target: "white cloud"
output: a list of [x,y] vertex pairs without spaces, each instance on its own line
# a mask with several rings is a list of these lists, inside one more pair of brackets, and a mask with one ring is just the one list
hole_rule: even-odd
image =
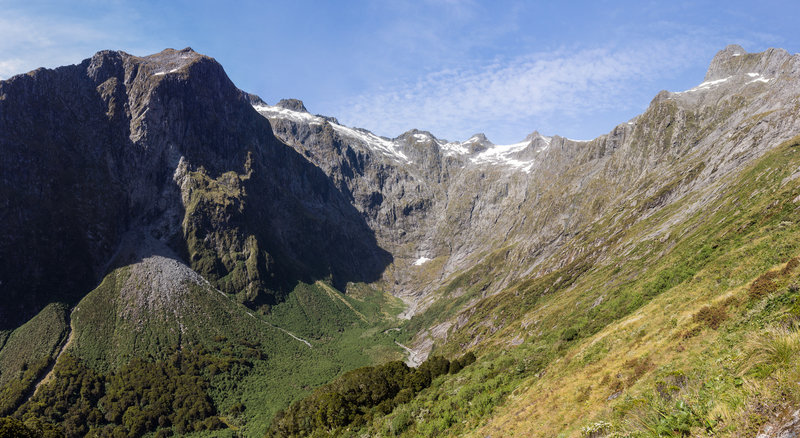
[[17,57],[12,59],[8,59],[0,60],[0,79],[4,79],[21,72],[25,69],[26,65],[26,61]]
[[129,18],[134,17],[123,9],[115,10],[111,13],[90,20],[77,17],[39,15],[29,11],[7,10],[0,18],[0,79],[5,79],[16,74],[24,73],[39,67],[54,67],[77,63],[103,49],[116,49],[125,48],[135,50],[141,41],[136,33],[127,30],[136,24]]
[[[641,101],[639,86],[674,74],[690,65],[707,62],[708,45],[691,38],[675,38],[665,41],[644,43],[615,48],[588,49],[573,51],[564,49],[491,62],[483,65],[469,65],[428,74],[412,82],[393,84],[391,88],[364,93],[344,104],[337,114],[343,122],[372,129],[386,135],[395,135],[414,127],[431,130],[436,134],[453,140],[465,138],[476,131],[490,126],[519,127],[535,120],[540,121],[555,117],[581,117],[608,109],[629,106]],[[543,126],[526,126],[519,136]]]

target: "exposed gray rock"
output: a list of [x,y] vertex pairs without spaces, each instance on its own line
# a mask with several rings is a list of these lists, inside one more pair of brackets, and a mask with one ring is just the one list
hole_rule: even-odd
[[281,99],[276,105],[276,106],[299,112],[308,112],[304,105],[302,101],[297,99]]
[[[777,145],[800,132],[798,112],[793,110],[800,92],[800,59],[776,48],[751,55],[738,46],[730,46],[716,54],[703,83],[689,91],[659,93],[644,113],[591,141],[576,141],[557,136],[546,137],[535,132],[517,145],[496,146],[480,133],[463,142],[447,142],[425,131],[411,130],[393,139],[383,139],[362,130],[344,127],[324,118],[267,106],[258,107],[260,113],[270,120],[276,135],[322,169],[351,200],[377,234],[379,244],[393,253],[394,262],[383,276],[387,288],[407,300],[413,313],[423,310],[437,297],[429,296],[457,275],[499,253],[505,264],[494,261],[487,295],[520,277],[541,274],[580,259],[605,257],[603,240],[587,241],[582,238],[598,218],[611,211],[620,211],[619,221],[638,221],[690,193],[703,193],[699,201],[676,213],[670,223],[678,223],[714,199],[715,185]],[[659,229],[652,233],[666,236],[670,229]]]

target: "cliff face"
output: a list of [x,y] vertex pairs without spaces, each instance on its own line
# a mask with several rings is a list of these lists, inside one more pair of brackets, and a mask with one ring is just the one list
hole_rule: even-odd
[[275,303],[297,280],[327,278],[342,286],[348,281],[375,281],[391,257],[379,247],[363,219],[322,172],[275,138],[269,124],[249,106],[246,95],[236,88],[214,60],[186,49],[169,50],[143,58],[119,52],[102,52],[78,65],[51,70],[41,69],[0,82],[0,199],[2,203],[0,253],[7,254],[0,263],[3,298],[0,308],[0,328],[10,328],[29,318],[50,301],[74,302],[94,287],[109,268],[132,262],[119,255],[135,253],[136,239],[124,239],[127,234],[145,233],[168,244],[189,265],[219,288],[252,305]]

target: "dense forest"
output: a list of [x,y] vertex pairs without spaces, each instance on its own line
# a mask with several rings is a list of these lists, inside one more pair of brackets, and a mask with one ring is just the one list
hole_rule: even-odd
[[[175,351],[167,360],[134,359],[120,369],[104,373],[93,370],[66,353],[54,367],[52,379],[40,387],[12,416],[0,417],[0,437],[77,437],[86,436],[135,437],[150,433],[161,437],[228,428],[224,416],[241,414],[244,407],[241,403],[233,405],[226,413],[220,413],[208,393],[212,378],[225,379],[228,385],[234,385],[246,374],[252,365],[250,356],[259,352],[250,342],[240,341],[235,348],[214,348],[210,350],[200,347]],[[277,414],[267,436],[307,436],[322,432],[331,433],[341,428],[363,425],[374,416],[385,415],[399,405],[410,401],[439,376],[456,373],[476,360],[474,353],[468,353],[458,359],[450,360],[440,356],[432,356],[416,369],[398,361],[359,368],[348,372]],[[7,390],[2,395],[16,399],[19,395]]]
[[[228,427],[220,418],[220,413],[209,395],[211,379],[224,379],[223,385],[234,385],[248,372],[254,358],[262,353],[245,340],[235,344],[236,348],[222,348],[218,346],[210,350],[199,347],[177,350],[165,360],[134,359],[120,369],[103,373],[93,370],[68,354],[62,355],[53,371],[53,378],[41,387],[10,417],[3,417],[0,437],[25,436],[61,436],[74,437],[90,435],[95,436],[134,437],[154,432],[156,437],[186,434],[193,431],[214,430]],[[245,408],[240,404],[233,406],[227,414],[235,415]]]
[[319,388],[306,398],[294,403],[287,409],[277,414],[268,433],[269,437],[335,435],[338,429],[363,425],[374,416],[386,415],[399,405],[411,401],[417,393],[430,386],[433,380],[441,375],[458,373],[461,369],[473,363],[476,359],[473,353],[469,352],[460,358],[451,361],[441,356],[432,356],[417,368],[410,368],[399,360],[376,366],[363,367],[346,373],[330,383]]

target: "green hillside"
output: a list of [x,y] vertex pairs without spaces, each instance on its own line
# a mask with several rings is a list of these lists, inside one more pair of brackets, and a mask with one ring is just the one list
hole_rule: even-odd
[[[30,424],[40,421],[60,424],[67,436],[81,436],[90,431],[139,435],[147,431],[168,430],[181,434],[201,430],[225,437],[235,432],[249,436],[262,436],[274,414],[294,400],[345,371],[365,365],[402,358],[394,341],[397,331],[385,331],[393,326],[395,316],[402,308],[398,300],[364,285],[351,284],[351,295],[344,295],[323,282],[297,285],[287,301],[273,307],[270,315],[257,314],[206,284],[190,284],[177,306],[160,307],[159,311],[137,312],[137,305],[126,301],[124,291],[135,267],[117,268],[75,307],[71,319],[72,331],[67,342],[63,312],[60,320],[53,316],[57,309],[48,308],[29,324],[11,334],[0,360],[28,360],[31,345],[42,351],[38,357],[55,357],[62,342],[67,344],[52,373],[32,397],[32,387],[46,371],[47,361],[35,362],[20,374],[33,375],[7,387],[3,395],[8,406],[27,400],[15,413],[13,407],[6,411]],[[156,406],[177,389],[184,388],[190,403],[181,408],[171,400],[170,416]],[[40,330],[60,331],[49,336],[56,344],[40,345],[31,342],[37,339],[47,340]]]

